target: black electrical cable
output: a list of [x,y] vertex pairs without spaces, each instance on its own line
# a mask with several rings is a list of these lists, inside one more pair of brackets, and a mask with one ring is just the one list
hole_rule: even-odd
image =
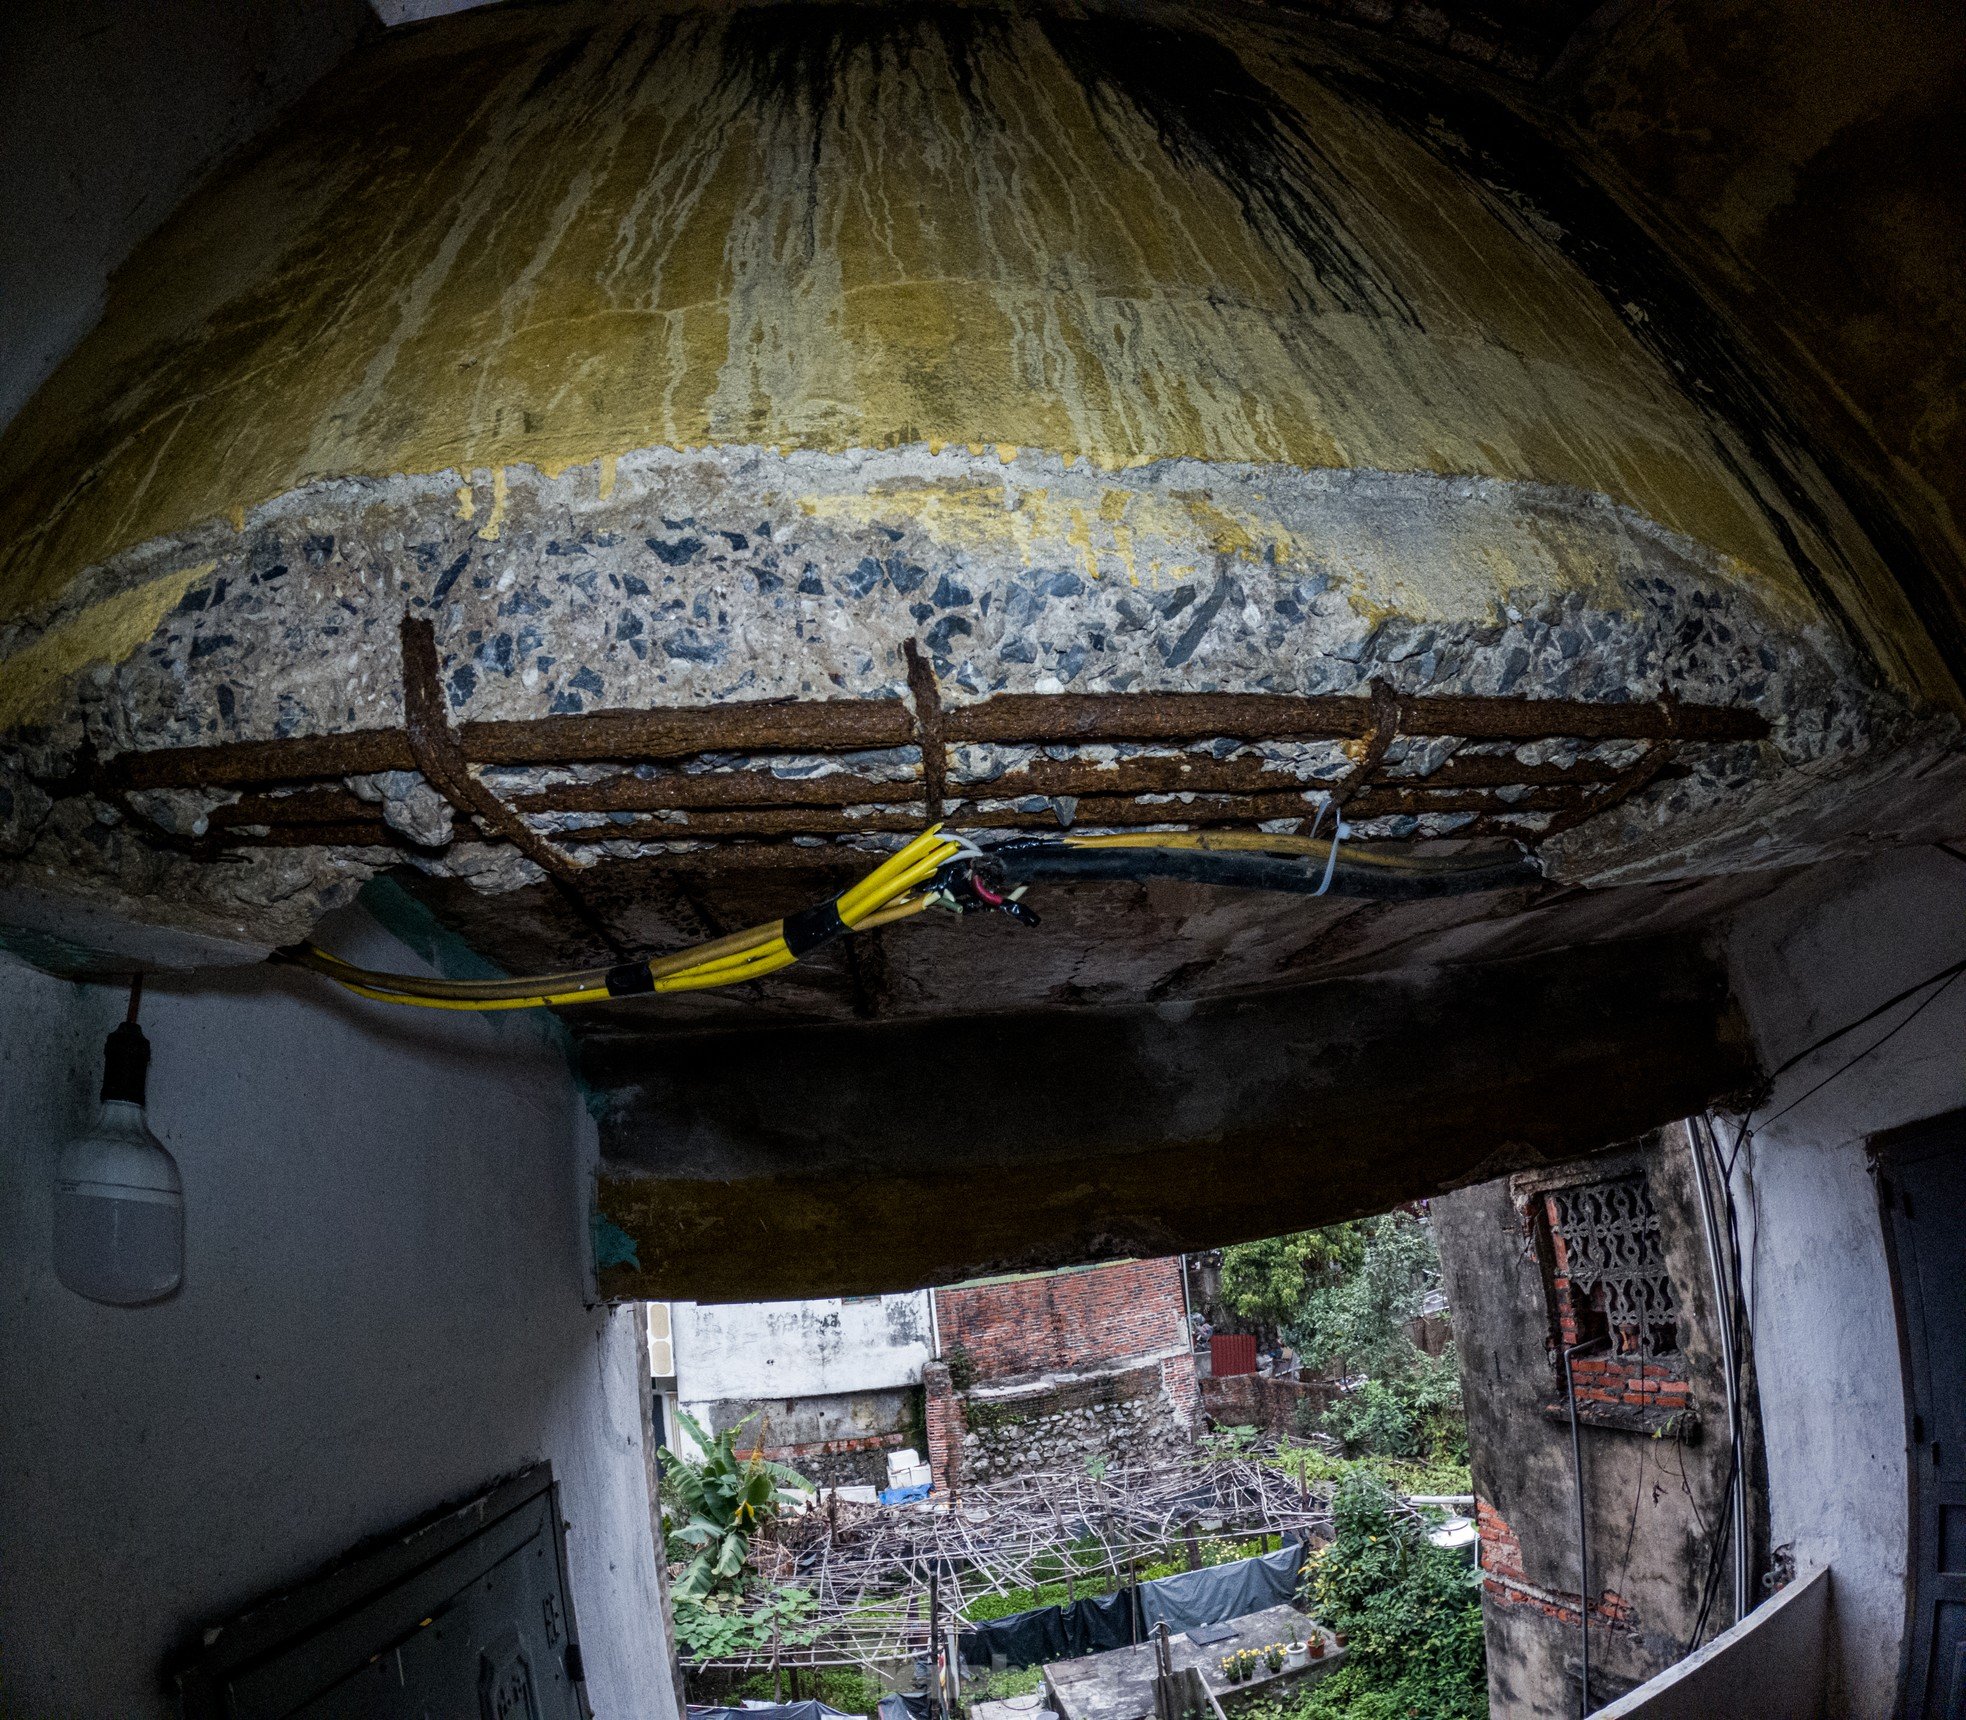
[[[1722,1165],[1712,1113],[1703,1114],[1706,1138],[1721,1174],[1721,1188],[1725,1206],[1728,1253],[1728,1275],[1731,1281],[1729,1321],[1732,1326],[1737,1363],[1731,1383],[1730,1425],[1732,1430],[1728,1469],[1722,1488],[1723,1499],[1731,1497],[1737,1477],[1746,1466],[1742,1381],[1750,1361],[1748,1346],[1752,1339],[1752,1311],[1742,1279],[1738,1211],[1733,1188],[1733,1173],[1750,1133],[1745,1127],[1738,1131],[1733,1151]],[[1686,1652],[1690,1654],[1700,1646],[1718,1593],[1721,1557],[1730,1535],[1717,1532],[1711,1540],[1707,1573],[1701,1588],[1701,1603]],[[1695,1153],[1701,1150],[1700,1141],[1689,1126],[1689,1138]],[[1737,1531],[1745,1537],[1748,1528],[1744,1520]]]
[[1216,886],[1312,895],[1318,894],[1397,901],[1518,888],[1543,882],[1541,870],[1529,855],[1517,852],[1401,858],[1395,863],[1342,849],[1332,869],[1328,889],[1322,887],[1327,864],[1323,857],[1291,858],[1250,853],[1150,847],[1078,848],[1048,844],[1008,845],[990,852],[1009,886],[1068,881],[1131,881],[1159,878]]
[[1592,1339],[1563,1349],[1563,1360],[1573,1458],[1573,1473],[1578,1515],[1578,1539],[1580,1566],[1579,1606],[1580,1630],[1580,1675],[1579,1716],[1581,1720],[1590,1713],[1590,1705],[1588,1521],[1572,1361],[1578,1352],[1609,1341],[1605,1339]]
[[1823,1036],[1788,1059],[1769,1076],[1770,1085],[1812,1055],[1881,1015],[1925,988],[1942,982],[1948,984],[1966,970],[1966,959],[1962,959],[1895,994],[1863,1015]]
[[[1763,1119],[1759,1127],[1766,1127],[1791,1111],[1885,1045],[1941,997],[1966,971],[1966,959],[1907,990],[1829,1038],[1834,1039],[1869,1021],[1925,986],[1937,983],[1937,988],[1903,1019],[1870,1045],[1809,1088],[1779,1111]],[[1776,1079],[1810,1053],[1806,1052],[1790,1060],[1771,1080]],[[1810,1050],[1818,1049],[1826,1040]]]

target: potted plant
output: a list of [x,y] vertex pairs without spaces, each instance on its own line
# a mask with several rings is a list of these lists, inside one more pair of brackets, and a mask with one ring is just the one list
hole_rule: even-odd
[[1286,1652],[1285,1646],[1279,1642],[1273,1642],[1263,1649],[1263,1661],[1270,1673],[1274,1675],[1281,1672],[1284,1663]]
[[1307,1650],[1310,1660],[1322,1659],[1326,1652],[1326,1646],[1322,1632],[1316,1632],[1308,1638]]

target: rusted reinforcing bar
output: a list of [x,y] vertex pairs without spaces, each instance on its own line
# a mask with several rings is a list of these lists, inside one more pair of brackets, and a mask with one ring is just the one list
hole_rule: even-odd
[[581,920],[621,957],[629,952],[580,888],[582,868],[504,803],[475,776],[450,727],[432,621],[406,616],[400,630],[405,730],[417,771],[448,801],[456,813],[474,819],[485,836],[509,841],[548,875]]
[[[704,752],[845,752],[906,746],[917,742],[914,715],[902,700],[845,699],[633,711],[458,724],[454,732],[463,756],[478,766],[676,760]],[[1004,695],[942,712],[944,741],[1037,744],[1109,741],[1360,739],[1374,731],[1372,701],[1361,696],[1170,694]],[[1758,711],[1671,701],[1617,703],[1448,695],[1398,697],[1397,733],[1411,737],[1460,736],[1472,741],[1552,738],[1718,741],[1764,740],[1770,728]],[[405,730],[377,729],[322,736],[123,752],[103,764],[104,780],[121,789],[253,786],[418,768]]]
[[[1325,791],[1351,818],[1476,813],[1456,835],[1549,836],[1597,815],[1671,770],[1679,743],[1761,740],[1770,730],[1759,712],[1676,701],[1593,703],[1467,695],[1403,696],[1376,680],[1365,697],[1201,693],[1004,695],[950,710],[923,655],[906,641],[909,699],[753,703],[450,725],[431,623],[404,621],[404,729],[130,752],[83,772],[84,784],[125,804],[132,791],[169,787],[265,789],[213,810],[199,852],[244,845],[377,846],[403,842],[375,808],[330,779],[387,770],[416,770],[488,835],[508,840],[547,871],[593,929],[610,934],[579,886],[586,872],[566,847],[664,837],[750,838],[902,832],[964,808],[979,828],[1046,829],[1065,819],[1094,826],[1215,825],[1308,816],[1307,795]],[[788,780],[763,767],[554,785],[502,800],[473,767],[669,762],[705,753],[847,753],[913,746],[919,750],[919,775],[896,783],[849,771]],[[1185,743],[1214,739],[1339,741],[1354,758],[1330,781],[1305,780],[1260,759],[1139,758],[1116,761],[1040,758],[984,781],[951,773],[948,747],[965,742],[1052,746],[1106,742]],[[1427,776],[1385,775],[1389,746],[1399,736],[1507,743],[1550,738],[1641,741],[1645,750],[1625,769],[1587,759],[1562,766],[1489,755],[1451,758]],[[530,818],[567,813],[609,814],[608,824],[543,833]],[[1549,816],[1533,833],[1505,821],[1526,813]]]

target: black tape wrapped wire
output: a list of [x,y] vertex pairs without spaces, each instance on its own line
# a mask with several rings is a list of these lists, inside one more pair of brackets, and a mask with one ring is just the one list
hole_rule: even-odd
[[310,944],[279,951],[276,959],[320,973],[363,997],[441,1009],[480,1011],[581,1003],[737,983],[771,973],[851,931],[872,929],[937,905],[963,912],[989,909],[1037,921],[1017,898],[1033,883],[1170,879],[1221,887],[1386,900],[1408,900],[1533,886],[1543,878],[1534,858],[1522,852],[1427,855],[1256,833],[1156,833],[1015,840],[986,850],[937,826],[917,837],[851,889],[781,920],[661,957],[534,978],[454,980],[377,972],[352,965]]
[[1327,889],[1323,887],[1329,861],[1323,854],[1289,857],[1257,852],[1224,852],[1195,847],[1079,846],[1050,841],[1010,844],[990,851],[1009,887],[1058,882],[1130,881],[1159,878],[1216,886],[1310,895],[1323,894],[1381,900],[1413,900],[1525,887],[1541,883],[1543,874],[1532,857],[1520,852],[1417,856],[1349,845],[1339,850]]

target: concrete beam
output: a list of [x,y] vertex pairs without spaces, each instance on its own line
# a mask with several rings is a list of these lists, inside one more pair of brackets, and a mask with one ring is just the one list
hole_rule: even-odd
[[1690,941],[1612,943],[1519,962],[1330,983],[1210,1003],[706,1035],[657,1047],[625,1038],[589,1046],[587,1076],[616,1096],[604,1129],[600,1209],[635,1239],[641,1264],[602,1273],[605,1296],[753,1299],[895,1290],[1003,1270],[1210,1246],[1359,1216],[1525,1165],[1570,1160],[1682,1116],[1753,1081],[1756,1064],[1718,966]]

